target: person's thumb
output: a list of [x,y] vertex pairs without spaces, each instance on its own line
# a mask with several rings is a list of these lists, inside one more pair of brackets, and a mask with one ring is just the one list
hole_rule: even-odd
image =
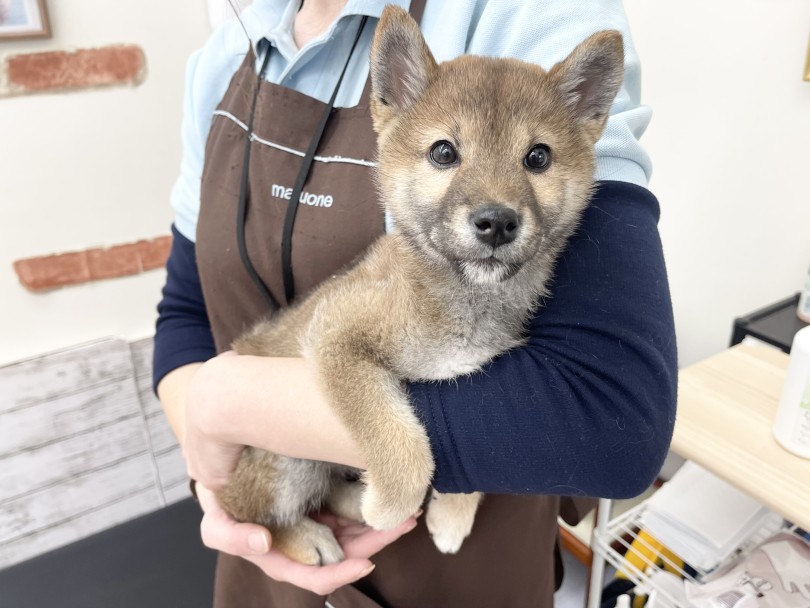
[[236,522],[218,505],[212,492],[198,483],[197,487],[198,497],[205,513],[200,524],[201,539],[206,546],[229,554],[241,556],[266,554],[270,549],[272,542],[271,535],[267,529],[257,524],[243,523]]

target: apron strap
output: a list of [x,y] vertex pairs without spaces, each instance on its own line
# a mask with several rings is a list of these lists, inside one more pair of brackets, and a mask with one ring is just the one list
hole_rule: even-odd
[[[244,267],[250,278],[264,298],[272,312],[276,312],[280,307],[267,286],[258,274],[249,257],[246,244],[245,231],[247,208],[247,198],[249,170],[253,135],[253,128],[258,95],[270,55],[270,49],[268,48],[257,76],[257,82],[255,87],[245,140],[245,147],[241,175],[237,209],[237,242],[239,254]],[[253,55],[252,45],[249,45],[249,57]]]
[[320,120],[311,139],[293,188],[289,202],[283,228],[281,254],[283,282],[287,304],[291,304],[295,295],[291,253],[293,228],[299,204],[299,199],[313,162],[315,153],[320,143],[327,124],[333,110],[336,98],[347,68],[367,21],[367,16],[363,16],[349,54],[344,65],[331,97],[325,108]]
[[[292,237],[300,196],[311,169],[315,154],[324,134],[326,126],[333,111],[335,100],[349,63],[369,17],[363,16],[349,54],[344,65],[331,97],[325,108],[302,162],[289,201],[283,227],[281,250],[281,267],[286,303],[291,304],[295,296],[295,288],[292,267]],[[245,237],[250,156],[256,105],[271,50],[268,48],[259,71],[253,97],[245,143],[245,151],[241,175],[237,212],[237,241],[240,257],[249,276],[273,312],[281,307],[254,267],[248,255]],[[409,10],[412,17],[419,23],[425,6],[425,0],[412,0]],[[369,74],[361,97],[360,105],[368,105],[371,79]],[[252,45],[248,53],[252,54]]]

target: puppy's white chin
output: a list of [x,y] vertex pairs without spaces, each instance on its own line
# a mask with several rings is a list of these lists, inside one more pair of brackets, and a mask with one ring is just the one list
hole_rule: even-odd
[[489,258],[472,261],[460,261],[458,265],[461,272],[466,279],[472,283],[479,284],[498,284],[511,277],[517,272],[518,268]]

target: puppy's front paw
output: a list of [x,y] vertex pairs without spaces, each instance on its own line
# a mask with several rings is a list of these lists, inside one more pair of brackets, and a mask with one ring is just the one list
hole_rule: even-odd
[[424,500],[425,492],[421,492],[408,494],[402,491],[395,493],[383,493],[371,483],[366,489],[362,498],[361,513],[366,524],[377,530],[387,530],[396,527],[419,510]]
[[426,515],[426,525],[437,548],[443,553],[453,554],[458,552],[466,538],[471,532],[478,505],[482,497],[481,493],[463,494],[442,494],[434,490]]

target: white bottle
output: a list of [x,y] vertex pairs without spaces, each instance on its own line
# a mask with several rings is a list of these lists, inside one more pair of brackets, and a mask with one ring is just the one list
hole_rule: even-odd
[[801,292],[800,295],[796,313],[798,317],[806,323],[810,323],[810,268],[805,278],[805,283]]
[[810,325],[798,331],[793,340],[786,380],[782,392],[773,429],[774,435],[779,443],[786,449],[801,457],[810,459]]

